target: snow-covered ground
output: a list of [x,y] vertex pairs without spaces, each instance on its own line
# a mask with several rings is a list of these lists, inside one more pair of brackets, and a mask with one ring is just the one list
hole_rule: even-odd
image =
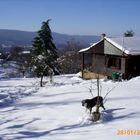
[[97,93],[96,86],[94,83],[89,80],[83,80],[77,77],[77,75],[62,75],[60,76],[55,76],[53,80],[53,84],[49,84],[47,77],[45,80],[44,87],[39,87],[39,80],[41,79],[25,78],[21,79],[21,78],[5,80],[0,80],[0,140],[67,140],[140,140],[140,77],[137,77],[128,81],[119,82],[105,81],[101,80],[102,90],[101,91],[103,98],[110,89],[115,88],[107,95],[107,100],[104,105],[106,108],[105,112],[101,109],[102,114],[100,122],[94,122],[90,121],[90,117],[88,113],[85,112],[85,108],[81,106],[81,100],[88,98],[92,98],[91,94],[89,91],[92,85],[94,97]]

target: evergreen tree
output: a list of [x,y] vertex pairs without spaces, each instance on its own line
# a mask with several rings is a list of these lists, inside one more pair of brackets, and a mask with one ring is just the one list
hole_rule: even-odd
[[39,78],[40,77],[41,77],[40,86],[42,86],[42,83],[44,75],[48,75],[50,70],[55,72],[56,71],[57,59],[57,52],[55,44],[54,45],[53,40],[51,30],[49,26],[49,21],[51,20],[47,20],[47,21],[42,23],[41,29],[37,32],[38,34],[39,35],[35,38],[34,39],[33,43],[32,58],[33,66],[33,70]]
[[124,34],[125,37],[133,37],[134,36],[134,32],[131,30],[127,30]]

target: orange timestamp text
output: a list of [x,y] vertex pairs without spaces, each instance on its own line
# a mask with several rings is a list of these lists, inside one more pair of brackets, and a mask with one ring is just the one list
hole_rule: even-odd
[[125,130],[121,129],[123,130],[119,129],[121,130],[117,130],[116,134],[121,136],[130,135],[140,135],[140,130],[130,130],[132,129]]

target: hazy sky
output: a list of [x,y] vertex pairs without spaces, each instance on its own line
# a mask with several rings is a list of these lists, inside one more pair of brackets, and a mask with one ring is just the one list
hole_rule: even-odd
[[50,23],[50,28],[51,26],[52,31],[62,33],[72,34],[93,35],[99,35],[104,32],[108,35],[115,36],[120,36],[127,30],[132,29],[136,35],[140,36],[140,0],[0,0],[0,29],[14,29],[30,31],[35,31],[39,30],[42,22],[48,19],[52,19]]

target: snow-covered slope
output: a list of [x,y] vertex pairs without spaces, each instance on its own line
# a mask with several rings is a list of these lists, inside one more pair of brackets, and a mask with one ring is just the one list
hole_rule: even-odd
[[[81,100],[92,97],[89,91],[92,84],[93,92],[94,96],[96,96],[96,86],[93,82],[95,81],[85,81],[79,78],[75,75],[61,75],[53,78],[54,83],[52,84],[46,82],[44,87],[40,88],[39,85],[39,79],[19,79],[1,80],[0,89],[0,140],[18,140],[20,139],[27,140],[91,140],[139,140],[140,138],[140,82],[140,77],[137,77],[128,81],[119,82],[105,81],[101,80],[102,88],[102,96],[104,97],[110,89],[114,88],[108,95],[105,103],[106,111],[101,110],[102,112],[101,121],[94,123],[90,121],[88,113],[85,113],[85,108],[81,106]],[[48,81],[47,77],[44,81]]]

